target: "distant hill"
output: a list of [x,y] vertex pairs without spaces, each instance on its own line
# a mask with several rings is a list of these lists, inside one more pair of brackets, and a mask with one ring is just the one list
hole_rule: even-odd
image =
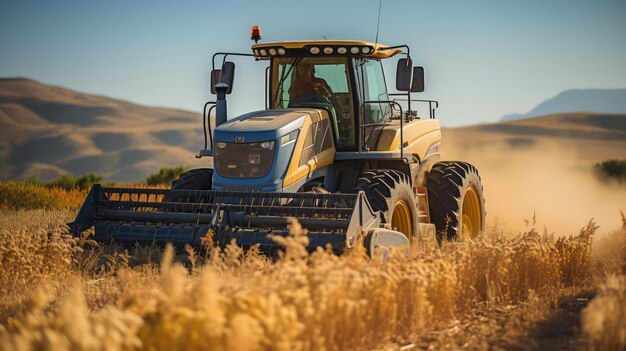
[[543,102],[527,113],[523,114],[515,114],[505,115],[500,119],[504,122],[514,120],[523,119],[537,116],[561,113],[578,112],[611,113],[626,113],[626,89],[578,89],[574,90],[567,90],[548,100]]
[[[201,116],[197,113],[165,108],[148,107],[114,99],[86,94],[25,79],[0,79],[0,179],[26,179],[36,175],[44,181],[65,173],[81,174],[95,172],[104,175],[107,181],[141,181],[164,166],[186,165],[192,167],[207,166],[208,160],[193,157],[203,144]],[[444,130],[444,150],[462,150],[465,154],[461,159],[471,160],[485,155],[485,148],[519,150],[533,146],[541,147],[545,142],[557,143],[566,148],[576,151],[581,161],[587,164],[610,158],[626,159],[626,114],[569,113],[551,115],[527,119]]]
[[188,165],[203,165],[193,157],[203,144],[201,117],[198,113],[165,108],[148,107],[109,98],[81,93],[67,89],[44,84],[28,79],[0,79],[0,179],[25,179],[37,174],[43,181],[67,172],[77,174],[96,172],[104,175],[107,180],[120,181],[135,181],[143,179],[163,166]]

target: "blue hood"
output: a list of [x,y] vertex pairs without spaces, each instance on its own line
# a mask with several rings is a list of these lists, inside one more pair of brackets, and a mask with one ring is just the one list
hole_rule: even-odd
[[[214,134],[214,142],[235,143],[246,144],[271,141],[275,141],[275,151],[270,171],[266,175],[255,178],[248,178],[228,177],[220,173],[216,163],[216,170],[213,175],[213,189],[218,190],[269,191],[282,191],[283,185],[283,180],[294,152],[296,142],[291,142],[280,145],[280,138],[296,130],[301,129],[307,117],[315,123],[320,117],[321,111],[317,109],[298,108],[296,109],[282,109],[255,111],[225,122],[216,128]],[[241,156],[244,160],[248,155],[244,152]],[[213,162],[219,162],[215,157]]]
[[312,109],[275,109],[271,110],[263,110],[248,113],[226,122],[216,128],[214,134],[214,141],[235,142],[235,137],[244,137],[243,142],[257,142],[275,140],[292,131],[301,128],[306,117],[310,117],[315,121],[319,118],[318,110]]

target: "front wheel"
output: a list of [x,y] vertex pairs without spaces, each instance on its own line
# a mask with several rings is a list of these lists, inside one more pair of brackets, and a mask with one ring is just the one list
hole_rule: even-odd
[[[171,190],[211,190],[212,184],[213,169],[203,168],[189,170],[179,175],[177,179],[172,182]],[[167,192],[164,196],[162,202],[184,202],[188,201],[188,195],[176,191],[172,192]]]
[[419,232],[417,207],[415,197],[408,176],[399,170],[373,170],[364,172],[358,180],[355,191],[363,191],[374,211],[381,211],[383,222],[390,224],[391,228],[404,234],[409,241],[411,241],[418,236]]
[[428,193],[431,222],[436,226],[438,240],[458,240],[462,238],[474,239],[481,233],[484,228],[486,214],[484,204],[483,187],[477,169],[469,163],[459,161],[437,162],[426,177],[426,186]]
[[213,169],[205,168],[199,168],[190,170],[179,175],[179,177],[175,180],[172,183],[171,189],[200,190],[211,190],[212,184]]

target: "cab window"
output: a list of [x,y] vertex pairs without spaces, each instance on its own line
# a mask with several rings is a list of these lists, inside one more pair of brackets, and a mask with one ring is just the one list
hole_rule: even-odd
[[373,101],[388,101],[389,99],[382,66],[381,62],[376,60],[366,60],[362,66],[363,82],[363,88],[365,101],[369,101],[363,105],[364,120],[365,124],[378,123],[385,123],[390,119],[392,111],[389,103],[375,102]]
[[349,149],[355,147],[355,122],[353,102],[350,90],[349,66],[346,58],[340,57],[303,57],[298,58],[272,58],[271,89],[270,94],[271,108],[293,108],[302,107],[321,108],[329,110],[332,126],[338,149]]

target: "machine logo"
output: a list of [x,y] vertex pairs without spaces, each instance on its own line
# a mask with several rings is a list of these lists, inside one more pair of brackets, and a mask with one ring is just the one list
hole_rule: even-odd
[[235,139],[236,142],[240,143],[244,142],[244,136],[236,136]]

